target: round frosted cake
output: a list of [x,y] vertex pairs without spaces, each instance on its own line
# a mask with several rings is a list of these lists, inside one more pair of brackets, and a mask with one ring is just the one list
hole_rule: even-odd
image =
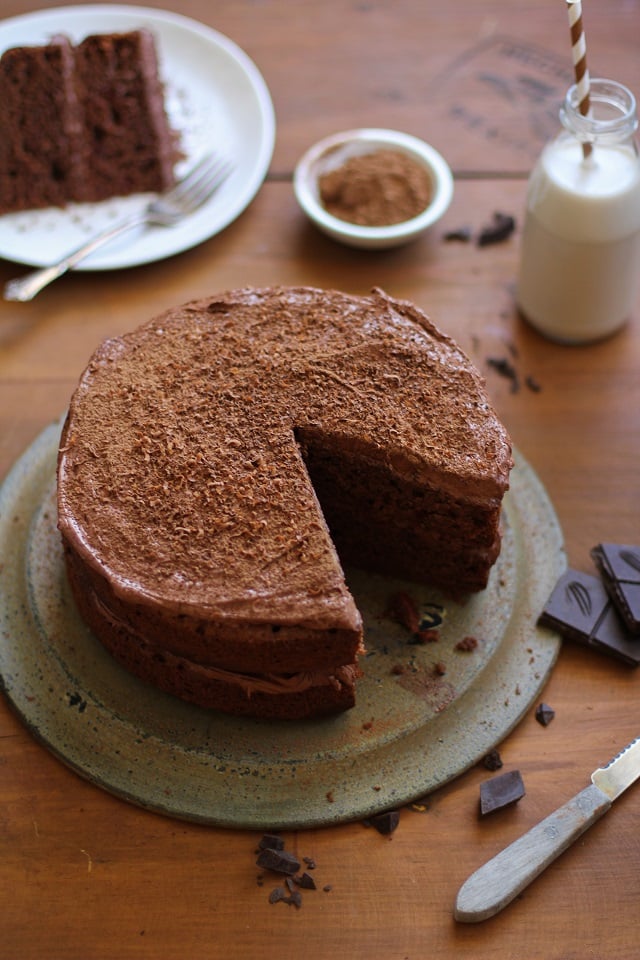
[[103,342],[91,359],[72,398],[61,441],[58,466],[58,513],[69,578],[80,612],[97,637],[125,667],[144,680],[200,706],[265,718],[295,719],[340,711],[353,705],[363,643],[361,618],[344,578],[343,563],[434,585],[457,597],[483,589],[500,549],[500,512],[512,465],[510,440],[487,398],[482,378],[462,350],[414,305],[392,299],[379,290],[364,298],[315,288],[277,288],[233,290],[172,309],[126,335]]

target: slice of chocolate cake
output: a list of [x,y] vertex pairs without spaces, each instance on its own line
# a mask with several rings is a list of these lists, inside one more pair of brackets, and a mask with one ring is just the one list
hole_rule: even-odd
[[147,30],[137,30],[128,33],[90,36],[74,48],[65,37],[56,37],[45,46],[18,47],[7,50],[0,60],[0,214],[50,206],[65,207],[69,202],[96,201],[119,195],[164,190],[174,183],[173,165],[176,158],[176,139],[168,124],[153,37]]

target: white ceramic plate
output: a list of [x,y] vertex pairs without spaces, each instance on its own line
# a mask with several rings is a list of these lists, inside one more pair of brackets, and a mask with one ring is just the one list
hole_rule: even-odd
[[[185,157],[175,169],[181,177],[205,151],[217,151],[234,162],[234,172],[206,205],[174,227],[141,228],[127,233],[87,258],[77,269],[110,270],[156,261],[193,247],[224,229],[248,206],[262,184],[271,159],[275,137],[275,118],[270,94],[262,76],[250,58],[231,40],[202,24],[177,14],[141,7],[107,4],[54,8],[0,21],[0,53],[12,46],[46,43],[55,33],[64,33],[75,42],[92,33],[122,32],[145,27],[154,34],[158,51],[160,72],[166,88],[166,104],[171,126],[179,132]],[[93,235],[144,204],[150,197],[141,194],[94,204],[75,204],[64,210],[52,208],[0,216],[0,257],[35,266],[49,265]]]

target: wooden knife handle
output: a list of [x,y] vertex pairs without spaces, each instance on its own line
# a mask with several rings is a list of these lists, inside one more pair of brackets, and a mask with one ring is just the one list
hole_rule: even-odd
[[577,838],[609,809],[611,801],[594,783],[590,785],[523,835],[472,874],[462,886],[457,895],[454,912],[455,919],[462,922],[478,922],[493,916],[506,906]]

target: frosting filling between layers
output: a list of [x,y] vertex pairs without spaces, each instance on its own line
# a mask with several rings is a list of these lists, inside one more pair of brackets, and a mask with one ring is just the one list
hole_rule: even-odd
[[[263,675],[237,672],[184,659],[165,649],[155,647],[142,637],[135,638],[146,657],[150,657],[178,670],[187,666],[189,671],[208,681],[221,682],[239,687],[249,699],[256,692],[266,693],[275,696],[306,691],[314,687],[331,686],[338,691],[344,685],[352,688],[361,672],[357,664],[344,664],[328,670],[305,671],[291,674],[267,674]],[[124,626],[130,639],[134,639],[130,627],[120,622],[115,621],[110,612],[94,597],[93,599],[97,612],[118,631]]]

